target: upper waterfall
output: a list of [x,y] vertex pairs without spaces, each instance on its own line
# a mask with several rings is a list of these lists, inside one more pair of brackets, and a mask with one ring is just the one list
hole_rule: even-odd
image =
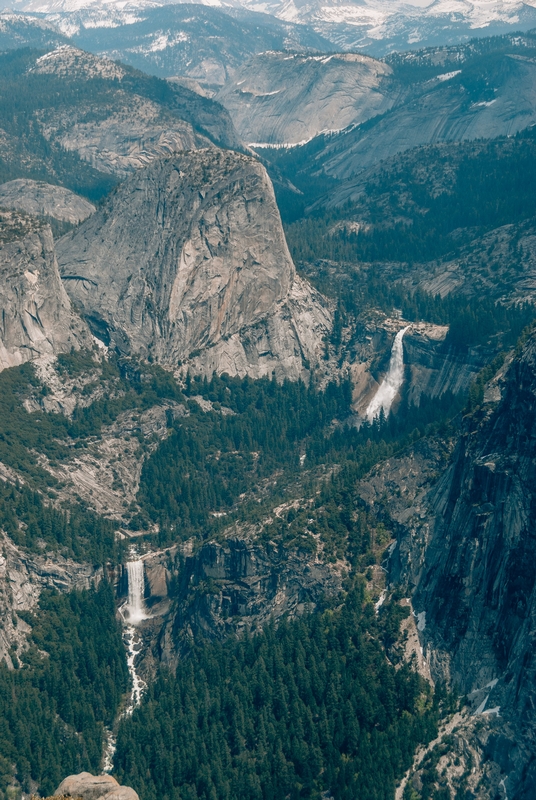
[[143,560],[139,560],[127,562],[128,585],[128,602],[127,606],[129,617],[129,623],[135,624],[147,617],[144,602],[145,578]]
[[387,417],[394,399],[402,386],[404,375],[403,348],[403,337],[410,326],[407,326],[397,333],[392,348],[389,369],[387,374],[369,405],[366,411],[366,417],[371,422],[380,415],[382,409]]

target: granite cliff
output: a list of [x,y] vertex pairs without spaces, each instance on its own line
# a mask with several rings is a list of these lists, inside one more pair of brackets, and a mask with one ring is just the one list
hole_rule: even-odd
[[489,385],[482,408],[469,417],[449,468],[442,476],[430,498],[432,529],[414,599],[415,611],[422,616],[422,639],[436,678],[446,679],[466,693],[477,707],[475,713],[500,716],[504,727],[486,744],[490,757],[498,762],[507,797],[533,798],[536,776],[533,755],[536,730],[534,687],[535,574],[534,505],[534,422],[536,418],[536,337],[532,334],[519,357]]
[[228,109],[242,138],[249,143],[296,144],[309,140],[323,132],[337,131],[352,125],[359,125],[375,115],[385,113],[397,100],[402,88],[393,78],[393,69],[386,64],[363,55],[351,54],[312,55],[284,52],[266,52],[255,56],[240,68],[216,95],[216,99]]
[[494,797],[528,800],[534,798],[534,618],[535,596],[534,551],[534,431],[536,384],[536,336],[532,334],[521,351],[508,359],[486,387],[482,404],[464,419],[461,435],[422,440],[402,454],[383,462],[356,486],[360,498],[393,532],[394,540],[390,549],[389,580],[411,597],[422,650],[421,668],[436,682],[444,682],[467,699],[467,715],[458,717],[435,745],[436,761],[417,765],[409,778],[415,791],[422,790],[425,769],[438,786],[481,800]]
[[0,369],[17,365],[36,358],[41,355],[52,355],[91,344],[91,337],[87,327],[74,312],[59,275],[52,234],[49,226],[37,224],[29,218],[14,212],[0,212],[0,268],[2,276],[0,292],[0,303],[2,314],[0,340]]
[[26,179],[17,179],[0,185],[0,208],[10,209],[23,212],[30,215],[50,218],[75,225],[87,218],[95,211],[95,206],[88,201],[63,187]]
[[139,354],[176,369],[186,363],[194,372],[265,375],[275,370],[281,377],[299,378],[320,360],[322,338],[330,328],[330,316],[318,294],[296,275],[286,244],[270,180],[261,164],[245,155],[215,150],[204,150],[161,160],[127,180],[92,217],[57,243],[61,274],[69,294],[98,337],[127,353]]

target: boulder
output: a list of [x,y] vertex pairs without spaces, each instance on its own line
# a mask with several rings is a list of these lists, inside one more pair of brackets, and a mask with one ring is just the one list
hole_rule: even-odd
[[78,774],[69,776],[63,780],[56,790],[55,796],[83,798],[81,800],[100,800],[104,798],[107,800],[139,800],[138,794],[130,787],[126,787],[120,786],[116,779],[109,775],[104,775],[94,776],[87,772],[83,772]]

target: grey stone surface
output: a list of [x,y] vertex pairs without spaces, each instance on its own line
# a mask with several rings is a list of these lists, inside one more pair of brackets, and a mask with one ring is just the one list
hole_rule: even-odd
[[230,152],[203,150],[159,161],[126,181],[97,213],[57,243],[60,267],[67,290],[97,334],[126,352],[138,353],[176,369],[189,363],[196,372],[262,375],[275,371],[282,377],[298,378],[321,359],[323,337],[332,321],[320,295],[296,276],[283,233],[271,183],[263,167],[252,158]]
[[[28,227],[22,232],[18,224],[12,225],[17,216],[4,211],[0,216],[0,228],[5,237],[4,242],[0,241],[0,305],[1,313],[0,336],[0,369],[17,365],[44,355],[52,355],[91,344],[91,336],[87,327],[74,312],[59,276],[52,234],[49,226]],[[11,227],[13,236],[8,236],[6,230]]]
[[[230,635],[260,630],[272,620],[276,621],[284,617],[293,618],[313,609],[327,597],[335,597],[342,591],[343,569],[341,564],[323,563],[316,554],[287,550],[273,543],[266,545],[255,541],[259,529],[253,525],[234,530],[223,543],[207,542],[194,554],[186,555],[186,560],[179,558],[179,548],[150,555],[145,562],[151,594],[148,598],[154,619],[152,633],[148,629],[147,644],[158,661],[171,667],[176,666],[177,660],[189,650],[193,641],[221,640]],[[157,573],[166,565],[166,581],[175,581],[176,588],[170,603],[165,596],[166,584]],[[146,651],[144,669],[150,669],[151,654]]]
[[305,55],[300,53],[268,52],[255,56],[240,68],[215,96],[230,112],[238,132],[247,143],[295,144],[310,140],[319,133],[343,129],[353,124],[359,124],[376,115],[386,112],[398,98],[402,88],[392,78],[392,69],[387,64],[360,54]]
[[[26,638],[31,626],[18,616],[18,612],[31,610],[37,605],[41,592],[45,589],[53,589],[61,591],[70,591],[74,589],[85,589],[99,582],[103,571],[90,565],[77,563],[58,555],[30,555],[19,548],[4,534],[0,534],[0,541],[2,552],[0,556],[0,661],[5,660],[9,668],[13,666],[10,653],[11,646],[16,642],[19,652],[27,646]],[[8,468],[0,463],[0,479],[8,482],[21,481],[20,476],[13,475]]]
[[32,215],[44,216],[73,224],[77,224],[85,219],[95,211],[95,206],[91,203],[73,192],[62,187],[27,179],[17,179],[0,185],[0,208],[12,209],[22,211]]
[[63,780],[56,790],[55,796],[68,796],[85,800],[139,800],[138,794],[131,788],[120,786],[115,778],[109,775],[104,775],[94,776],[87,772],[83,772],[79,774],[69,776]]
[[226,109],[213,101],[179,85],[161,84],[156,90],[147,76],[136,75],[133,70],[107,58],[101,58],[69,45],[64,45],[37,58],[31,69],[32,74],[54,76],[62,80],[66,87],[79,86],[80,81],[87,84],[84,100],[71,99],[59,106],[53,97],[45,97],[41,108],[32,110],[32,116],[45,138],[55,145],[74,152],[101,172],[125,176],[157,159],[179,151],[206,147],[215,142],[225,147],[240,147],[240,142]]
[[462,63],[460,73],[444,80],[434,79],[421,84],[415,84],[387,114],[378,117],[375,122],[329,139],[315,156],[315,162],[328,176],[347,182],[330,196],[330,204],[337,205],[357,198],[363,192],[359,174],[383,160],[417,146],[441,142],[471,140],[514,134],[536,122],[536,64],[533,59],[524,57],[522,52],[499,55],[482,62],[481,69],[485,91],[475,86],[473,68],[468,68],[466,74]]
[[534,521],[534,422],[536,418],[536,337],[533,333],[519,357],[508,360],[488,386],[484,406],[474,414],[466,417],[461,436],[420,441],[403,453],[382,463],[356,487],[361,500],[392,530],[397,541],[389,560],[389,580],[412,596],[423,654],[434,679],[444,681],[467,698],[469,716],[459,722],[440,767],[455,792],[461,788],[480,800],[503,795],[528,800],[534,797],[533,753],[536,740],[534,633],[536,629],[536,589]]

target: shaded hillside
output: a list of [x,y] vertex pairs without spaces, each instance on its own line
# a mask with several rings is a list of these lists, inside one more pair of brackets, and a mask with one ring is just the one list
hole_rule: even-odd
[[284,152],[262,149],[262,155],[274,163],[305,196],[302,207],[307,207],[324,194],[322,202],[331,205],[339,205],[358,196],[363,174],[381,161],[413,148],[431,143],[461,141],[515,134],[536,122],[535,70],[536,66],[536,37],[527,35],[499,37],[450,49],[417,52],[390,59],[394,80],[403,88],[398,101],[390,110],[339,133],[321,135],[308,144]]
[[102,60],[70,47],[64,47],[45,54],[29,50],[20,50],[0,55],[0,101],[2,152],[0,159],[0,181],[24,177],[60,184],[92,199],[98,199],[129,172],[177,149],[194,149],[214,142],[228,146],[239,146],[238,140],[228,114],[221,106],[179,85],[173,85],[106,60]]

